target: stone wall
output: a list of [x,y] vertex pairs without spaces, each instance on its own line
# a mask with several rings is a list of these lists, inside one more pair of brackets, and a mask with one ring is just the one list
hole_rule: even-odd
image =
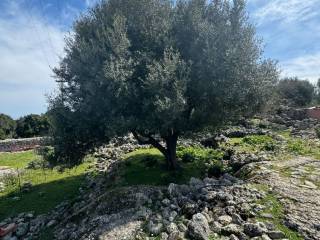
[[0,140],[0,152],[12,152],[28,150],[33,149],[41,145],[46,139],[47,138],[41,137],[37,137],[33,138],[15,139]]

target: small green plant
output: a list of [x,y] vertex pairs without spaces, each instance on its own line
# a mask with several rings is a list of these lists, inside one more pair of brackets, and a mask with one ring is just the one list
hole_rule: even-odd
[[245,144],[260,148],[258,149],[260,150],[272,151],[276,150],[276,146],[277,146],[275,141],[272,137],[265,135],[250,135],[252,136],[247,136],[242,139],[242,144]]
[[307,143],[300,139],[292,139],[288,141],[287,147],[289,151],[295,154],[301,155],[305,155],[311,153],[311,149],[308,147]]
[[218,150],[205,148],[197,147],[182,147],[177,149],[177,157],[183,161],[181,162],[195,162],[202,163],[206,162],[209,163],[214,160],[222,160],[224,154],[222,151]]

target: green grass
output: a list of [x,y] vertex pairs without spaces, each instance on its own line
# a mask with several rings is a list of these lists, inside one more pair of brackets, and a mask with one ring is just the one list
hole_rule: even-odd
[[[89,161],[84,163],[77,167],[60,172],[56,169],[37,169],[35,170],[23,168],[31,161],[35,159],[41,159],[33,151],[24,152],[7,154],[1,154],[0,165],[5,165],[20,169],[19,172],[20,172],[19,176],[13,177],[8,177],[2,180],[2,181],[6,183],[6,187],[4,191],[0,193],[0,220],[19,213],[24,212],[33,211],[37,214],[45,213],[51,210],[58,204],[64,200],[71,199],[77,196],[78,190],[82,183],[84,178],[84,173],[90,164]],[[25,182],[31,182],[33,185],[30,192],[24,193],[20,192],[20,186]],[[20,200],[14,200],[13,197],[18,197]]]
[[200,165],[193,161],[189,162],[185,162],[179,161],[181,169],[175,171],[171,171],[167,170],[164,157],[157,149],[152,148],[150,149],[140,149],[130,153],[124,156],[124,164],[120,171],[120,185],[128,186],[129,185],[165,185],[169,183],[177,183],[181,184],[189,181],[191,177],[203,178],[204,174],[205,166],[200,164]]
[[280,135],[286,139],[290,139],[291,137],[291,131],[289,128],[288,130],[276,131],[275,132]]
[[[282,205],[273,193],[268,192],[267,191],[268,187],[264,185],[261,185],[255,184],[255,188],[266,192],[266,196],[262,199],[257,201],[257,203],[266,206],[266,208],[261,212],[259,217],[258,218],[259,221],[270,221],[275,225],[277,229],[283,232],[288,239],[293,240],[302,240],[303,238],[296,232],[290,229],[286,226],[283,224],[284,216],[284,210]],[[267,213],[272,215],[274,217],[271,219],[261,217],[262,212],[263,213]]]
[[38,160],[40,157],[36,155],[35,155],[34,151],[30,150],[32,151],[19,152],[15,153],[0,153],[0,166],[7,166],[13,168],[21,168],[26,167],[28,163],[34,160]]
[[244,152],[253,153],[263,151],[273,151],[277,150],[277,144],[275,140],[271,137],[267,135],[252,135],[241,138],[241,137],[234,138],[230,138],[230,140],[225,144],[221,146],[226,146],[230,145],[236,149],[236,151],[240,152]]

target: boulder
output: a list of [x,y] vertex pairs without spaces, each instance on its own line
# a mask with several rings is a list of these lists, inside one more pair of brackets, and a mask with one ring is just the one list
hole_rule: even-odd
[[193,215],[190,223],[188,226],[188,233],[191,238],[195,240],[208,240],[209,238],[210,229],[209,226],[208,222],[206,218],[203,214],[199,213],[198,213],[194,215]]
[[262,224],[256,223],[248,223],[244,224],[244,233],[251,237],[263,236],[261,235],[266,232],[265,228],[260,225]]
[[224,226],[230,224],[232,221],[232,217],[231,217],[228,215],[223,215],[219,217],[218,218],[218,222],[222,224]]

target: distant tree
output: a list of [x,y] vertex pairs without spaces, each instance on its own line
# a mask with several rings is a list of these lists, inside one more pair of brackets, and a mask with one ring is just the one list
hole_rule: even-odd
[[209,126],[219,126],[244,116],[250,116],[258,111],[264,104],[278,78],[278,72],[273,61],[262,59],[260,42],[255,35],[255,29],[248,21],[244,0],[235,0],[231,3],[227,0],[179,0],[175,2],[168,0],[111,0],[102,2],[77,21],[74,26],[74,35],[67,40],[66,55],[55,72],[60,88],[60,94],[51,100],[50,110],[51,114],[53,141],[57,160],[74,164],[81,162],[84,155],[91,149],[105,143],[113,136],[120,136],[131,132],[140,143],[154,145],[165,157],[169,168],[173,169],[177,168],[176,149],[178,137],[190,131],[197,131]]
[[280,98],[285,104],[298,107],[306,106],[311,103],[315,95],[315,88],[309,81],[305,80],[300,80],[297,78],[286,78],[280,81],[279,82],[277,89],[278,87],[278,93],[279,91]]
[[0,140],[6,139],[8,138],[12,138],[14,136],[15,126],[15,121],[9,116],[4,114],[0,114]]
[[316,104],[320,104],[320,78],[319,78],[316,84],[315,91],[315,102]]
[[30,114],[30,115],[25,116],[17,120],[16,133],[17,137],[24,138],[40,136],[48,135],[49,125],[48,117],[45,115]]

